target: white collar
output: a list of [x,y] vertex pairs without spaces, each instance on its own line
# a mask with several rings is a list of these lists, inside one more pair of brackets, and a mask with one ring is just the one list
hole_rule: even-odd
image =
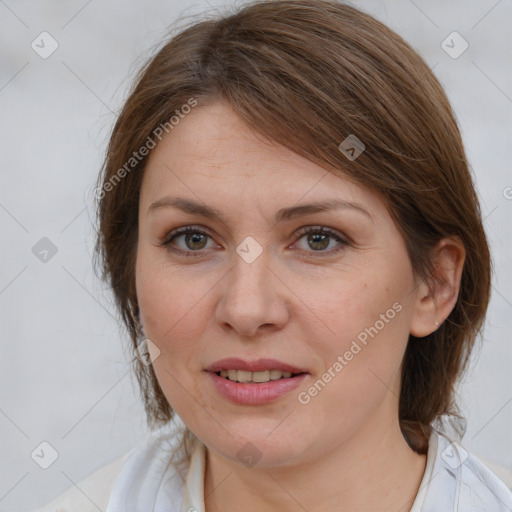
[[[184,462],[180,469],[187,476],[184,481],[175,465],[170,462],[170,454],[176,449],[181,438],[175,431],[165,427],[151,435],[146,442],[132,450],[115,482],[106,512],[205,512],[204,491],[206,448],[199,440],[193,448],[190,462]],[[411,512],[463,512],[481,510],[488,512],[512,512],[512,492],[483,463],[467,452],[457,443],[453,443],[445,436],[433,430],[430,438],[425,472]]]

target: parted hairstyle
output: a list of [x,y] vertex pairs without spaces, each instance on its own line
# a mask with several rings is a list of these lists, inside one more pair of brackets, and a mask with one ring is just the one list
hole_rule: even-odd
[[[144,169],[151,148],[183,118],[193,104],[195,109],[219,101],[227,102],[250,128],[330,171],[378,193],[405,241],[414,275],[435,286],[432,249],[443,236],[459,236],[466,252],[458,299],[448,318],[431,334],[419,340],[410,334],[402,366],[399,411],[399,425],[406,441],[417,453],[426,453],[431,429],[446,417],[461,436],[466,426],[456,402],[456,384],[468,368],[469,355],[482,328],[490,293],[492,265],[477,195],[455,116],[442,87],[422,58],[398,35],[371,16],[347,4],[329,0],[255,0],[222,15],[211,14],[187,24],[168,38],[139,71],[112,131],[97,185],[97,234],[94,261],[111,288],[134,350],[144,337],[140,320],[135,284],[139,197]],[[174,416],[151,367],[134,356],[132,361],[150,429],[169,424]],[[366,146],[355,160],[339,149],[340,143],[353,134]],[[181,447],[198,438],[186,428]]]

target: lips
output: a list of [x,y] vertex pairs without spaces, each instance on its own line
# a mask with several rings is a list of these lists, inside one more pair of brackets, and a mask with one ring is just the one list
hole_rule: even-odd
[[[238,405],[263,405],[271,403],[283,398],[288,395],[308,378],[309,372],[304,368],[286,363],[275,359],[265,358],[252,361],[248,361],[238,358],[226,358],[217,361],[205,368],[206,374],[220,395],[231,402]],[[236,370],[238,377],[242,373],[252,372],[252,378],[256,378],[257,382],[244,382],[234,381],[220,375],[223,370]],[[268,370],[278,370],[282,372],[287,372],[291,375],[275,380],[260,381],[258,372],[264,372]],[[246,380],[247,375],[242,375],[242,380]]]
[[226,358],[217,361],[205,368],[206,371],[216,373],[222,370],[241,370],[249,372],[261,372],[267,370],[280,370],[294,374],[309,373],[306,369],[294,366],[275,359],[260,359],[253,361],[248,361],[238,358]]
[[206,372],[206,375],[219,395],[233,404],[239,405],[252,406],[267,405],[290,396],[291,392],[297,389],[308,378],[308,374],[304,373],[288,378],[284,378],[277,380],[260,383],[254,383],[250,382],[246,383],[235,382],[220,376],[213,372]]

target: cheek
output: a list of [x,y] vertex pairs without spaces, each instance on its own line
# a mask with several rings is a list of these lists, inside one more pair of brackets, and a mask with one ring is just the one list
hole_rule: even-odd
[[137,298],[140,310],[142,322],[146,336],[160,348],[164,360],[168,359],[170,363],[183,359],[193,352],[194,346],[194,340],[198,339],[202,330],[200,319],[206,316],[200,312],[204,305],[204,295],[208,292],[204,283],[188,280],[184,273],[178,271],[177,267],[172,267],[149,257],[142,250],[137,261],[136,278]]
[[384,403],[393,404],[398,391],[396,386],[400,378],[399,368],[407,342],[408,334],[403,316],[408,314],[402,303],[386,292],[379,294],[367,287],[355,294],[356,290],[339,289],[337,302],[331,301],[327,310],[327,300],[323,311],[329,311],[330,318],[322,318],[333,332],[329,336],[316,338],[316,343],[311,344],[312,351],[321,356],[323,365],[300,397],[301,406],[305,417],[330,418],[333,427],[330,432],[334,440],[342,432],[347,436]]
[[350,345],[350,341],[357,338],[363,343],[373,335],[381,335],[398,327],[403,330],[404,326],[403,319],[405,288],[389,282],[379,282],[378,277],[361,271],[361,275],[364,279],[343,280],[335,285],[330,285],[327,291],[309,289],[308,294],[308,301],[317,319],[316,324],[322,323],[322,331],[328,332],[329,346],[340,348]]
[[207,317],[199,311],[203,303],[200,299],[204,294],[196,287],[191,287],[190,281],[177,271],[161,265],[146,265],[146,260],[142,258],[138,261],[137,274],[137,296],[145,335],[159,348],[159,355],[153,362],[153,367],[156,377],[167,400],[173,409],[183,418],[189,419],[191,407],[190,396],[199,396],[192,376],[197,370],[198,340],[202,338],[203,326],[199,319]]
[[322,356],[324,367],[321,372],[325,379],[339,383],[329,386],[335,394],[334,389],[343,389],[343,394],[350,403],[351,398],[360,397],[363,390],[367,395],[379,393],[392,385],[403,356],[409,335],[408,322],[411,307],[406,303],[407,293],[407,280],[389,274],[384,280],[377,274],[363,273],[366,280],[346,281],[324,294],[320,293],[316,294],[313,302],[324,327],[322,331],[328,332],[328,336],[317,336],[312,348]]

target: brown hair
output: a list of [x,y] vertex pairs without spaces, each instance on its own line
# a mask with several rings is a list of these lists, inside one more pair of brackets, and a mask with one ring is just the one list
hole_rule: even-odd
[[[491,261],[479,205],[456,119],[443,89],[425,62],[402,38],[374,18],[350,6],[328,0],[254,1],[233,13],[193,22],[170,39],[141,69],[113,129],[99,179],[98,230],[96,254],[100,261],[103,279],[108,280],[134,347],[143,339],[135,287],[135,266],[138,232],[138,205],[142,176],[147,157],[130,160],[163,126],[168,133],[174,126],[169,120],[193,98],[200,107],[214,101],[226,101],[253,130],[327,169],[379,193],[404,238],[415,275],[434,283],[431,250],[443,236],[458,235],[467,251],[458,299],[448,318],[437,331],[420,340],[410,335],[403,363],[399,404],[399,420],[403,436],[417,453],[426,453],[430,428],[445,415],[462,421],[455,400],[455,384],[466,369],[469,355],[482,326],[490,295]],[[150,428],[168,423],[174,414],[158,383],[153,368],[133,358],[133,365],[140,387]],[[337,147],[351,133],[364,143],[366,149],[353,161]],[[184,442],[195,437],[187,430]]]

